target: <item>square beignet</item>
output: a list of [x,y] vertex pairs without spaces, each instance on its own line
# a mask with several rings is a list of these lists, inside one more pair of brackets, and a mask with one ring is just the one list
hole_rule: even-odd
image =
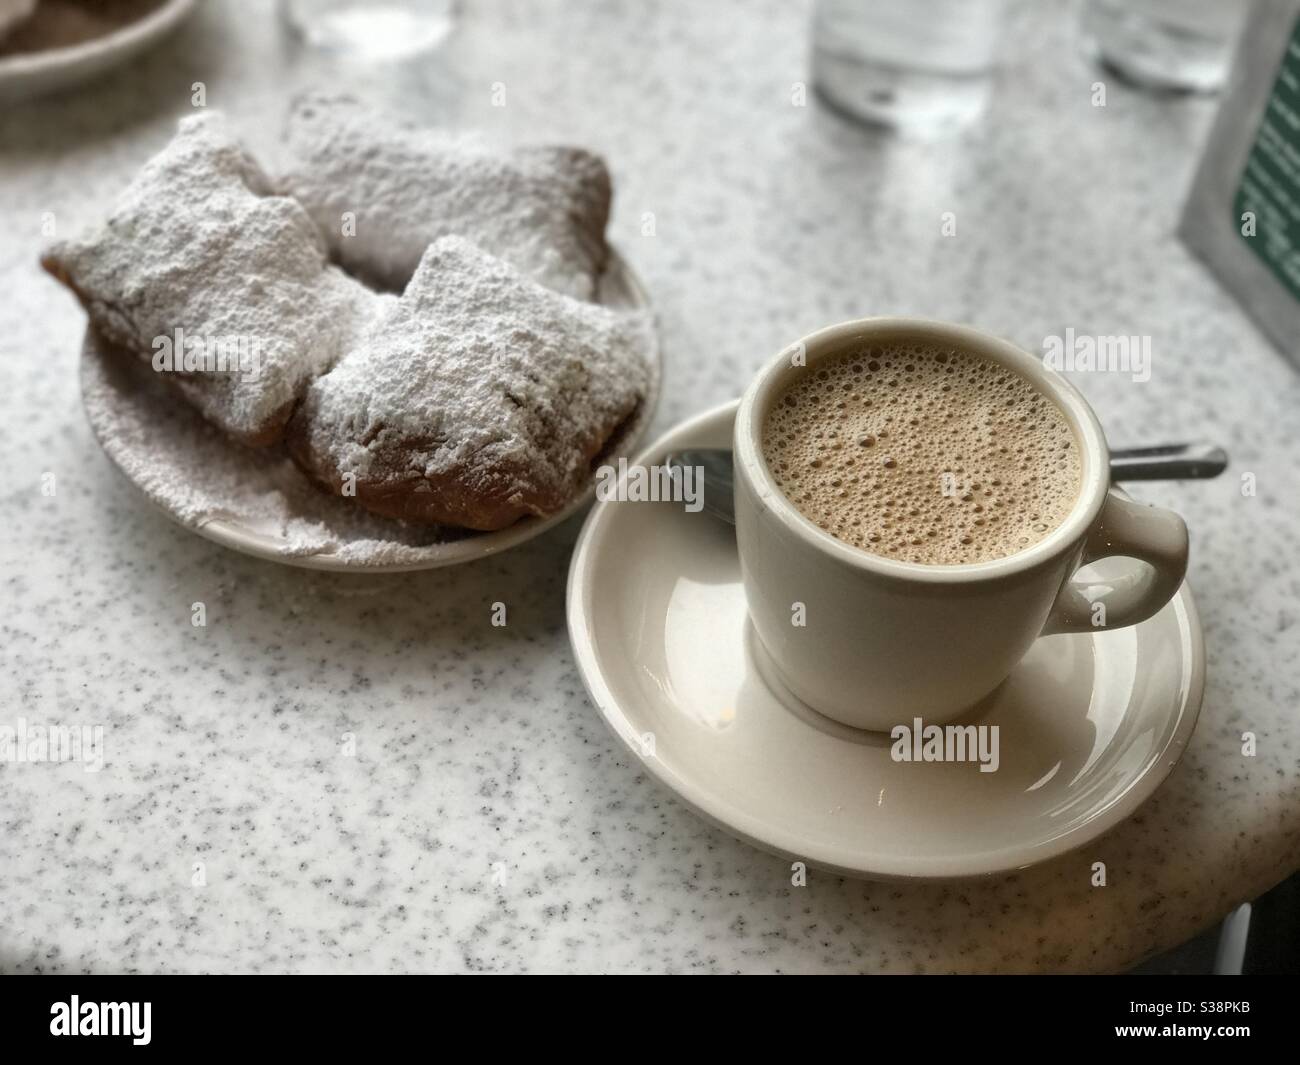
[[278,442],[295,403],[309,381],[343,355],[363,329],[395,297],[377,295],[330,263],[325,245],[312,220],[298,202],[273,194],[271,181],[228,130],[219,112],[205,112],[183,119],[174,138],[131,182],[105,223],[85,237],[55,242],[42,257],[43,266],[78,296],[95,328],[107,339],[155,365],[205,417],[235,439],[254,447]]
[[428,248],[406,290],[355,350],[311,384],[288,429],[289,452],[304,470],[335,494],[351,495],[374,513],[414,522],[451,524],[481,530],[500,529],[527,515],[543,516],[559,510],[586,487],[594,458],[647,395],[650,317],[642,312],[615,311],[557,294],[459,237],[447,237]]
[[353,274],[383,289],[402,291],[428,246],[442,236],[459,235],[553,290],[590,301],[607,256],[604,233],[610,209],[611,181],[602,159],[585,150],[565,147],[525,147],[495,152],[476,139],[437,130],[412,128],[347,97],[313,95],[296,101],[289,115],[287,139],[292,162],[279,185],[305,206],[324,233],[336,260]]

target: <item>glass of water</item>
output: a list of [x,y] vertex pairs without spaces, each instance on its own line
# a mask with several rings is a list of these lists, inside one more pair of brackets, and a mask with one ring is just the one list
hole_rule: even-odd
[[1218,90],[1226,79],[1234,46],[1249,11],[1250,0],[1087,0],[1083,15],[1083,28],[1086,45],[1101,61],[1136,83],[1154,88],[1206,92]]
[[365,61],[399,60],[432,50],[448,36],[456,23],[460,0],[281,0],[282,16],[293,32],[309,44],[338,56]]
[[813,77],[816,90],[832,105],[862,120],[896,127],[933,128],[960,125],[979,115],[985,106],[1003,27],[1005,0],[816,0],[813,18]]

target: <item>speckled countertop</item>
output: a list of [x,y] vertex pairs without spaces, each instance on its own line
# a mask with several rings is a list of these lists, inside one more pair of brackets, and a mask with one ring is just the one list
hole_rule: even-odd
[[[0,411],[7,470],[0,496],[0,721],[103,726],[105,766],[0,764],[0,971],[340,971],[411,970],[802,971],[1111,970],[1183,941],[1300,867],[1298,375],[1171,235],[1213,103],[1148,97],[1111,82],[1106,108],[1091,107],[1091,70],[1065,18],[1027,9],[988,121],[954,142],[905,144],[860,131],[817,106],[792,106],[792,84],[806,79],[806,10],[791,4],[556,3],[475,3],[443,60],[382,72],[327,67],[284,43],[267,3],[211,4],[160,49],[88,90],[0,112]],[[454,570],[371,578],[320,575],[244,558],[180,530],[140,501],[98,451],[79,407],[76,367],[82,312],[35,264],[47,211],[64,232],[95,220],[142,160],[165,141],[199,81],[264,150],[273,147],[287,97],[300,85],[349,85],[411,115],[590,145],[608,157],[618,186],[613,235],[650,287],[660,316],[668,376],[657,428],[733,396],[768,353],[820,325],[870,313],[909,313],[970,322],[1034,349],[1062,330],[1153,336],[1152,380],[1076,376],[1118,444],[1207,437],[1230,448],[1235,468],[1219,482],[1153,485],[1141,494],[1184,513],[1193,532],[1192,576],[1209,645],[1209,680],[1200,724],[1184,761],[1137,816],[1089,850],[1015,876],[948,886],[877,885],[812,874],[807,888],[790,887],[788,866],[704,825],[631,763],[589,705],[568,652],[563,586],[576,520],[513,552]],[[1104,850],[1110,885],[1090,887],[1092,851]],[[490,625],[493,602],[509,603],[509,626]],[[1242,498],[1238,473],[1256,474],[1258,496]],[[207,627],[191,626],[191,604],[206,603]],[[1258,733],[1257,756],[1241,755],[1245,730]],[[942,212],[956,213],[957,236],[941,236]]]

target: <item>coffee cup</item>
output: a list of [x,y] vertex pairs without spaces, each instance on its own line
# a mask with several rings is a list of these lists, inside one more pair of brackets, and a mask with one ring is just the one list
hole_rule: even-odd
[[[1188,562],[1188,533],[1182,518],[1170,511],[1136,503],[1111,486],[1108,448],[1097,418],[1080,393],[1060,375],[1010,343],[968,327],[912,318],[869,318],[821,329],[777,355],[762,369],[742,397],[734,426],[735,505],[738,548],[750,621],[777,680],[806,706],[840,723],[862,729],[885,731],[918,718],[935,725],[961,718],[1004,682],[1038,637],[1116,629],[1137,624],[1161,610],[1180,588]],[[921,345],[953,352],[952,358],[986,360],[1020,375],[1063,415],[1078,449],[1078,493],[1059,523],[1034,543],[1001,557],[961,564],[933,564],[886,557],[844,541],[814,522],[780,489],[764,449],[764,428],[773,406],[800,377],[833,360],[871,346]],[[1075,576],[1082,565],[1111,556],[1126,556],[1132,564],[1123,575],[1089,583]]]

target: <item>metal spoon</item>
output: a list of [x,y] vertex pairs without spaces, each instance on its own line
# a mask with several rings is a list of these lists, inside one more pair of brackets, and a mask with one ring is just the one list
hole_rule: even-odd
[[[1110,468],[1113,481],[1132,481],[1206,479],[1217,477],[1227,467],[1228,457],[1223,448],[1203,443],[1191,443],[1112,450]],[[733,492],[734,487],[732,452],[728,449],[692,449],[668,454],[666,464],[675,478],[680,476],[680,469],[687,466],[700,468],[703,472],[702,506],[704,510],[730,524],[735,522]]]
[[1217,477],[1228,465],[1228,456],[1222,448],[1204,443],[1172,444],[1113,450],[1110,459],[1111,476],[1113,481],[1132,481],[1206,479]]

